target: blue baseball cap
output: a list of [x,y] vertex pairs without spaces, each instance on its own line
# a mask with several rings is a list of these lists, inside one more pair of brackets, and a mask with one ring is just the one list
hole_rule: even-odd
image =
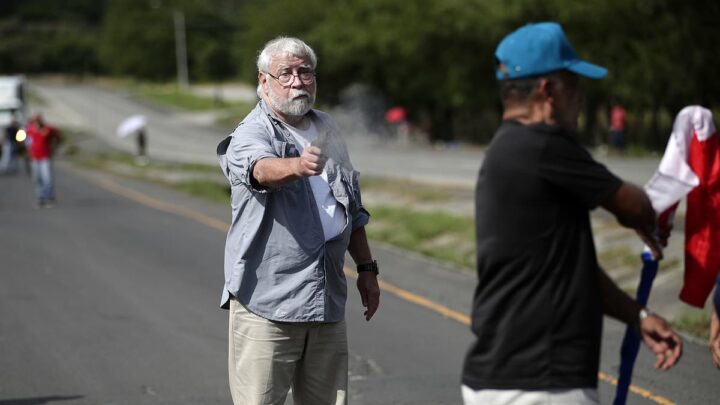
[[554,22],[543,22],[525,25],[505,37],[499,44],[496,50],[495,55],[497,61],[496,74],[497,80],[515,79],[541,75],[560,70],[566,70],[593,79],[600,79],[606,76],[608,72],[606,68],[579,59],[574,51],[561,26]]

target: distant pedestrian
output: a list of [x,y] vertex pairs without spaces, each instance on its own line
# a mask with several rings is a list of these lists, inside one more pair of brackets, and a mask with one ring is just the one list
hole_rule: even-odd
[[11,116],[11,120],[8,126],[4,128],[4,131],[2,141],[2,154],[0,158],[0,172],[7,174],[14,174],[17,172],[18,158],[21,152],[16,137],[20,126],[14,113]]
[[577,140],[576,129],[583,98],[578,76],[600,79],[606,75],[607,69],[579,60],[559,24],[548,22],[522,27],[501,41],[496,51],[497,71],[503,108],[503,121],[488,148],[477,180],[476,197],[477,272],[479,280],[474,297],[472,313],[472,330],[477,337],[465,360],[462,391],[465,404],[598,404],[597,387],[603,313],[637,327],[643,339],[656,355],[658,368],[668,369],[678,361],[682,351],[682,342],[665,320],[640,306],[622,291],[598,265],[588,212],[599,205],[614,214],[622,225],[636,229],[660,257],[662,249],[651,240],[655,227],[655,213],[643,190],[621,180],[592,158]]
[[410,136],[410,123],[407,116],[407,108],[400,106],[396,106],[387,110],[385,114],[385,120],[392,130],[392,133],[399,143],[408,143]]
[[147,135],[146,128],[143,127],[138,130],[136,134],[136,143],[137,149],[136,162],[141,165],[145,165],[148,164],[147,151]]
[[613,103],[610,116],[610,140],[613,147],[617,150],[622,152],[625,150],[626,146],[625,134],[627,117],[627,113],[624,107],[618,103]]
[[137,137],[136,141],[137,145],[137,156],[140,157],[145,157],[146,155],[146,147],[147,143],[146,132],[144,128],[142,128],[137,131]]
[[314,405],[347,404],[348,355],[345,307],[347,297],[344,259],[347,250],[357,265],[357,285],[368,322],[379,307],[378,269],[370,250],[365,231],[370,216],[362,205],[357,172],[352,169],[346,147],[333,120],[328,114],[312,108],[316,94],[316,57],[314,51],[300,39],[280,37],[268,42],[260,53],[257,61],[260,101],[230,136],[217,146],[222,169],[232,188],[232,219],[225,247],[225,281],[221,301],[222,308],[230,308],[229,347],[229,370],[231,394],[235,405],[283,404],[291,387],[295,405]]
[[53,127],[45,123],[41,115],[37,114],[31,119],[27,129],[27,138],[26,142],[31,162],[32,175],[35,188],[37,203],[39,207],[50,207],[55,201],[54,174],[52,158],[61,140],[59,131]]

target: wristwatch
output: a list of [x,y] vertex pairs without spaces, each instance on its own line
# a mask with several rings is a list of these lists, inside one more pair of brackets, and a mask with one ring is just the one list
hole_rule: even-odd
[[651,315],[651,312],[645,308],[642,308],[639,312],[638,317],[640,322],[647,318]]
[[357,271],[358,273],[365,272],[371,272],[375,274],[376,276],[379,274],[377,262],[378,261],[374,260],[370,263],[357,265]]

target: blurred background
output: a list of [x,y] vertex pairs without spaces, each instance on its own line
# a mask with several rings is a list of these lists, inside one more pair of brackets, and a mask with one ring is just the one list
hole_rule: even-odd
[[662,150],[675,112],[687,104],[717,105],[720,95],[715,74],[720,63],[716,25],[720,4],[711,0],[623,0],[589,1],[554,0],[542,1],[459,0],[437,1],[415,0],[308,0],[304,1],[200,0],[4,0],[0,3],[0,73],[63,74],[81,78],[130,78],[145,83],[169,83],[177,80],[181,92],[199,84],[216,84],[218,101],[223,100],[221,83],[234,82],[255,83],[256,73],[254,61],[258,49],[269,39],[281,34],[301,37],[314,47],[319,57],[320,102],[330,106],[363,93],[375,108],[364,106],[370,119],[382,117],[383,107],[404,106],[414,129],[429,141],[487,143],[498,120],[499,110],[493,73],[493,50],[503,35],[530,21],[555,20],[562,24],[580,56],[610,68],[607,80],[589,84],[586,107],[581,127],[584,143],[595,146],[606,143],[611,103],[620,103],[627,111],[627,149]]

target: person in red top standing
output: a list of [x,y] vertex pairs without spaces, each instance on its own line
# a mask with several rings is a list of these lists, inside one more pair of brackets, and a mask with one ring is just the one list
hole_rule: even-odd
[[620,151],[624,151],[625,147],[625,138],[624,136],[626,124],[626,110],[619,104],[616,103],[612,105],[610,121],[610,139],[613,146]]
[[60,142],[60,135],[57,129],[51,126],[46,124],[40,114],[37,114],[32,117],[26,131],[27,135],[26,143],[31,161],[32,177],[35,184],[37,202],[40,207],[49,207],[55,202],[54,180],[54,176],[52,164],[52,157],[55,150]]

